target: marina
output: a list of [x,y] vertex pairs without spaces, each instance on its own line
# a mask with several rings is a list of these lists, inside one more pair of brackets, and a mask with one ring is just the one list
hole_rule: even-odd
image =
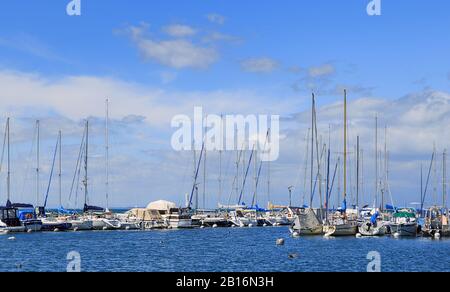
[[0,10],[0,272],[175,272],[150,274],[167,288],[208,290],[218,288],[291,288],[310,281],[290,272],[450,272],[450,221],[448,159],[450,144],[450,51],[448,1],[369,0],[355,1],[304,0],[266,1],[248,0],[237,3],[230,1],[95,1],[82,0],[44,1],[6,1]]
[[[433,165],[436,176],[436,149],[433,153],[425,186],[421,177],[420,208],[394,207],[392,196],[389,192],[387,154],[387,143],[385,142],[385,154],[384,169],[386,175],[377,176],[375,186],[374,205],[359,206],[360,169],[359,154],[359,135],[357,139],[357,159],[356,198],[352,197],[353,202],[348,202],[347,183],[348,162],[347,91],[344,89],[343,118],[343,188],[333,192],[337,169],[340,165],[341,157],[338,157],[332,176],[330,172],[331,164],[331,145],[324,144],[319,152],[317,126],[316,97],[312,94],[311,121],[311,138],[308,142],[306,156],[310,155],[310,163],[305,166],[305,187],[307,178],[306,174],[309,167],[309,204],[298,207],[292,206],[292,186],[288,187],[289,193],[289,205],[275,205],[269,201],[266,209],[258,206],[258,198],[261,170],[263,166],[269,169],[270,165],[258,160],[258,154],[253,145],[247,159],[245,147],[236,152],[236,171],[233,178],[228,202],[232,202],[234,196],[237,204],[219,204],[217,209],[199,209],[199,177],[203,169],[203,180],[206,181],[206,149],[204,141],[199,156],[194,149],[194,172],[191,192],[186,197],[186,206],[180,206],[173,202],[162,200],[151,202],[144,208],[132,208],[113,213],[109,208],[109,161],[110,157],[109,128],[109,99],[105,100],[105,190],[106,208],[89,205],[89,151],[90,131],[89,120],[85,121],[69,198],[81,187],[84,197],[83,209],[65,209],[63,205],[62,182],[62,132],[58,132],[48,184],[43,205],[36,205],[11,202],[10,118],[6,120],[3,144],[1,166],[6,152],[6,172],[7,198],[5,206],[1,207],[0,234],[18,233],[134,230],[213,228],[248,228],[289,226],[286,235],[294,237],[313,236],[336,237],[378,237],[388,235],[395,237],[430,237],[438,239],[450,236],[449,225],[449,210],[444,207],[432,206],[427,209],[424,205]],[[35,139],[32,144],[36,146],[36,203],[40,203],[40,123],[38,119],[35,124]],[[57,170],[58,181],[59,209],[48,209],[47,204],[54,174]],[[442,159],[442,206],[446,206],[446,155],[445,150]],[[249,173],[253,165],[254,176],[251,205],[245,205],[245,193],[249,193]],[[340,208],[329,208],[333,195],[337,195],[342,201]],[[375,129],[376,137],[375,156],[378,161],[378,120],[376,116]],[[320,208],[314,208],[314,198],[317,194],[320,198]],[[267,191],[270,196],[270,173],[267,173]],[[389,194],[392,205],[385,204],[385,196]],[[206,184],[203,182],[203,203],[205,200]],[[270,128],[265,138],[266,142],[269,137]],[[435,185],[433,197],[437,198]],[[221,182],[219,193],[224,188]],[[325,160],[324,153],[328,153]]]

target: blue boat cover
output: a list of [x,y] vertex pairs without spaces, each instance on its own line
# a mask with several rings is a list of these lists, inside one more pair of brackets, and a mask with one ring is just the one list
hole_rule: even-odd
[[377,212],[374,213],[376,214],[373,214],[370,220],[370,221],[374,226],[377,222],[377,219],[379,215],[379,214],[378,210]]

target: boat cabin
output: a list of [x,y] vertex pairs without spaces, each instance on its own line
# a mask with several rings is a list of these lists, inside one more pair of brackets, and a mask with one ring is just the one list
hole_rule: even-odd
[[18,216],[18,211],[16,208],[8,207],[0,207],[0,221],[4,223],[8,227],[17,227],[21,226],[21,223]]

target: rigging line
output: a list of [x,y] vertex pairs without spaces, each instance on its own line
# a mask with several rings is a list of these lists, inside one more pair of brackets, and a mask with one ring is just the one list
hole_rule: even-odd
[[[338,161],[336,163],[334,172],[331,185],[328,196],[329,196],[328,201],[329,203],[329,199],[330,200],[333,189],[336,176],[338,168],[339,162],[340,162],[340,158],[338,158]],[[326,207],[329,208],[329,206]]]
[[35,143],[37,139],[37,128],[36,126],[33,134],[33,138],[30,150],[26,160],[24,181],[23,182],[21,192],[19,193],[19,197],[21,200],[24,196],[25,192],[25,187],[28,180],[30,174],[30,170],[32,169],[31,165],[32,161],[32,155],[35,147]]
[[[255,190],[253,195],[252,202],[251,206],[253,207],[254,206],[257,192],[257,189],[259,184],[259,180],[261,172],[262,166],[263,161],[261,159],[260,163],[256,179]],[[266,150],[266,146],[269,135],[269,131],[271,130],[268,130],[267,133],[263,149],[263,152],[267,151]]]
[[[205,147],[205,142],[203,142],[202,145],[202,147],[196,170],[196,172],[190,197],[188,207],[190,209],[192,202],[194,192],[196,187],[198,174],[199,173],[199,169],[201,164],[203,154]],[[197,205],[196,207],[198,207]]]
[[1,174],[3,163],[5,153],[7,136],[7,132],[5,129],[3,142],[2,153],[0,163],[0,172]]
[[51,185],[54,169],[56,158],[57,153],[59,144],[59,139],[58,137],[57,142],[55,148],[51,170],[48,184],[45,198],[44,205],[43,204],[44,209],[46,208],[47,204],[48,197]]
[[[239,173],[236,173],[233,180],[232,187],[227,204],[229,206],[231,202],[231,198],[234,191],[237,186],[237,181]],[[239,152],[238,158],[235,164],[239,165],[241,161],[242,153],[244,149],[244,145],[243,143],[241,150]],[[231,161],[231,156],[230,159]]]
[[310,128],[308,128],[307,135],[307,137],[305,141],[306,143],[306,149],[304,162],[305,164],[304,171],[303,190],[303,196],[302,201],[303,199],[303,205],[305,205],[307,192],[307,178],[309,155],[309,142]]
[[[232,157],[233,156],[229,155],[227,161],[224,174],[225,174],[224,177],[229,177],[231,166],[230,168]],[[223,179],[222,185],[226,185],[223,182],[227,179]]]
[[424,192],[422,198],[421,205],[421,209],[422,211],[424,206],[425,200],[425,199],[428,187],[430,177],[435,157],[435,152],[433,152],[429,168],[427,179]]
[[75,180],[77,176],[77,172],[79,172],[79,170],[81,163],[81,159],[82,155],[84,152],[84,143],[85,139],[86,129],[84,129],[82,139],[80,145],[79,153],[78,157],[74,174],[72,181],[71,188],[69,195],[68,201],[70,202],[73,192],[75,181]]
[[[78,168],[78,172],[76,173],[77,177],[76,184],[75,201],[75,209],[78,204],[78,193],[81,189],[80,184],[81,184],[80,180],[82,167],[80,162],[80,167]],[[84,151],[83,149],[82,156],[84,155]]]
[[307,174],[306,176],[308,159],[309,147],[309,134],[310,128],[308,128],[307,133],[304,140],[302,141],[306,141],[307,147],[306,146],[305,159],[307,161],[301,160],[306,163],[303,164],[306,166],[303,170],[303,167],[299,167],[298,171],[298,175],[296,176],[295,189],[299,189],[298,186],[300,185],[302,177],[302,172],[304,172],[303,181],[303,190],[299,190],[299,197],[303,197],[303,204],[306,197],[306,184]]
[[[318,169],[316,175],[314,184],[313,191],[311,195],[311,201],[315,200],[314,199],[315,191],[316,191],[317,181],[319,180],[320,172],[320,168],[322,160],[323,160],[323,156],[325,151],[325,144],[322,148],[320,156],[320,163],[318,165]],[[311,205],[310,207],[312,207]],[[318,156],[319,158],[319,155]]]
[[251,163],[255,150],[255,143],[251,152],[250,157],[248,162],[247,167],[244,178],[240,194],[238,202],[238,205],[240,205],[242,198],[243,193],[245,186],[247,178]]

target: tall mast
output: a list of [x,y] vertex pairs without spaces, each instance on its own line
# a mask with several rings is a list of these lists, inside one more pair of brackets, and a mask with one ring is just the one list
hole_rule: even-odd
[[[435,205],[437,201],[437,161],[439,160],[435,159],[435,163],[433,165],[433,174],[432,178],[433,190],[433,199]],[[433,152],[435,156],[437,156],[436,145],[435,141],[434,143],[433,141]]]
[[[255,150],[254,157],[254,190],[255,204],[257,204],[257,196],[258,178],[258,171],[257,167],[258,161],[258,152],[256,146],[254,146]],[[256,141],[255,144],[257,143]]]
[[59,204],[61,208],[62,206],[62,134],[60,129],[59,134],[59,172],[58,176],[59,180]]
[[89,126],[89,122],[90,121],[86,120],[86,128],[85,135],[86,133],[85,142],[85,152],[84,163],[85,173],[84,182],[85,201],[85,205],[87,205],[88,193],[88,150]]
[[344,177],[344,200],[346,199],[347,193],[347,93],[345,89],[344,92],[344,171],[343,175]]
[[378,117],[376,114],[375,119],[375,190],[374,197],[375,207],[376,205],[378,193]]
[[[203,167],[203,189],[202,200],[202,204],[204,211],[206,208],[206,187],[207,181],[206,183],[207,175],[207,143],[205,143]],[[205,137],[206,135],[206,131],[207,129],[205,124],[205,126]]]
[[223,140],[223,115],[221,115],[221,129],[220,136],[221,142],[219,152],[219,177],[218,181],[219,183],[219,187],[218,202],[220,203],[222,195],[222,158]]
[[40,121],[38,120],[36,121],[37,139],[36,159],[36,202],[36,206],[39,206],[40,201],[39,203],[40,184]]
[[8,205],[10,202],[10,184],[11,180],[10,177],[11,173],[10,166],[10,119],[8,116],[7,121],[7,169],[7,199]]
[[442,173],[443,171],[443,176],[442,189],[443,187],[442,196],[442,208],[445,208],[446,206],[446,198],[447,194],[446,183],[446,150],[444,150],[443,155],[443,168]]
[[[269,158],[268,161],[267,168],[268,166],[267,175],[267,189],[268,203],[270,203],[270,178],[271,166],[271,162]],[[271,130],[269,127],[268,132],[268,136],[267,138],[268,140],[271,134]]]
[[109,212],[109,99],[106,99],[105,104],[106,108],[105,131],[105,153],[106,159],[105,164],[106,180],[105,185],[106,205],[106,212]]
[[[195,146],[196,146],[195,142],[195,138],[192,142],[193,156],[193,181],[196,181],[197,159],[197,156]],[[198,208],[198,186],[196,185],[194,186],[195,190],[195,203],[194,205],[196,211]]]
[[314,164],[314,128],[315,108],[315,96],[313,92],[312,97],[312,102],[311,121],[311,127],[312,131],[311,140],[311,157],[310,180],[310,202],[309,207],[312,208],[313,194],[313,187],[314,189],[313,182],[314,176],[313,172]]
[[[421,193],[420,202],[423,202],[424,191],[423,188],[423,165],[421,162],[420,167],[420,186],[421,190],[420,195]],[[422,215],[422,207],[420,211],[421,213]]]
[[359,196],[360,178],[360,138],[361,137],[357,136],[357,148],[356,153],[357,157],[356,170],[356,206],[359,207]]
[[384,164],[385,168],[384,185],[384,189],[382,193],[381,202],[381,211],[384,211],[384,209],[385,203],[384,205],[385,200],[384,196],[388,189],[387,187],[388,181],[388,161],[387,142],[387,126],[385,126],[385,136],[384,155]]

